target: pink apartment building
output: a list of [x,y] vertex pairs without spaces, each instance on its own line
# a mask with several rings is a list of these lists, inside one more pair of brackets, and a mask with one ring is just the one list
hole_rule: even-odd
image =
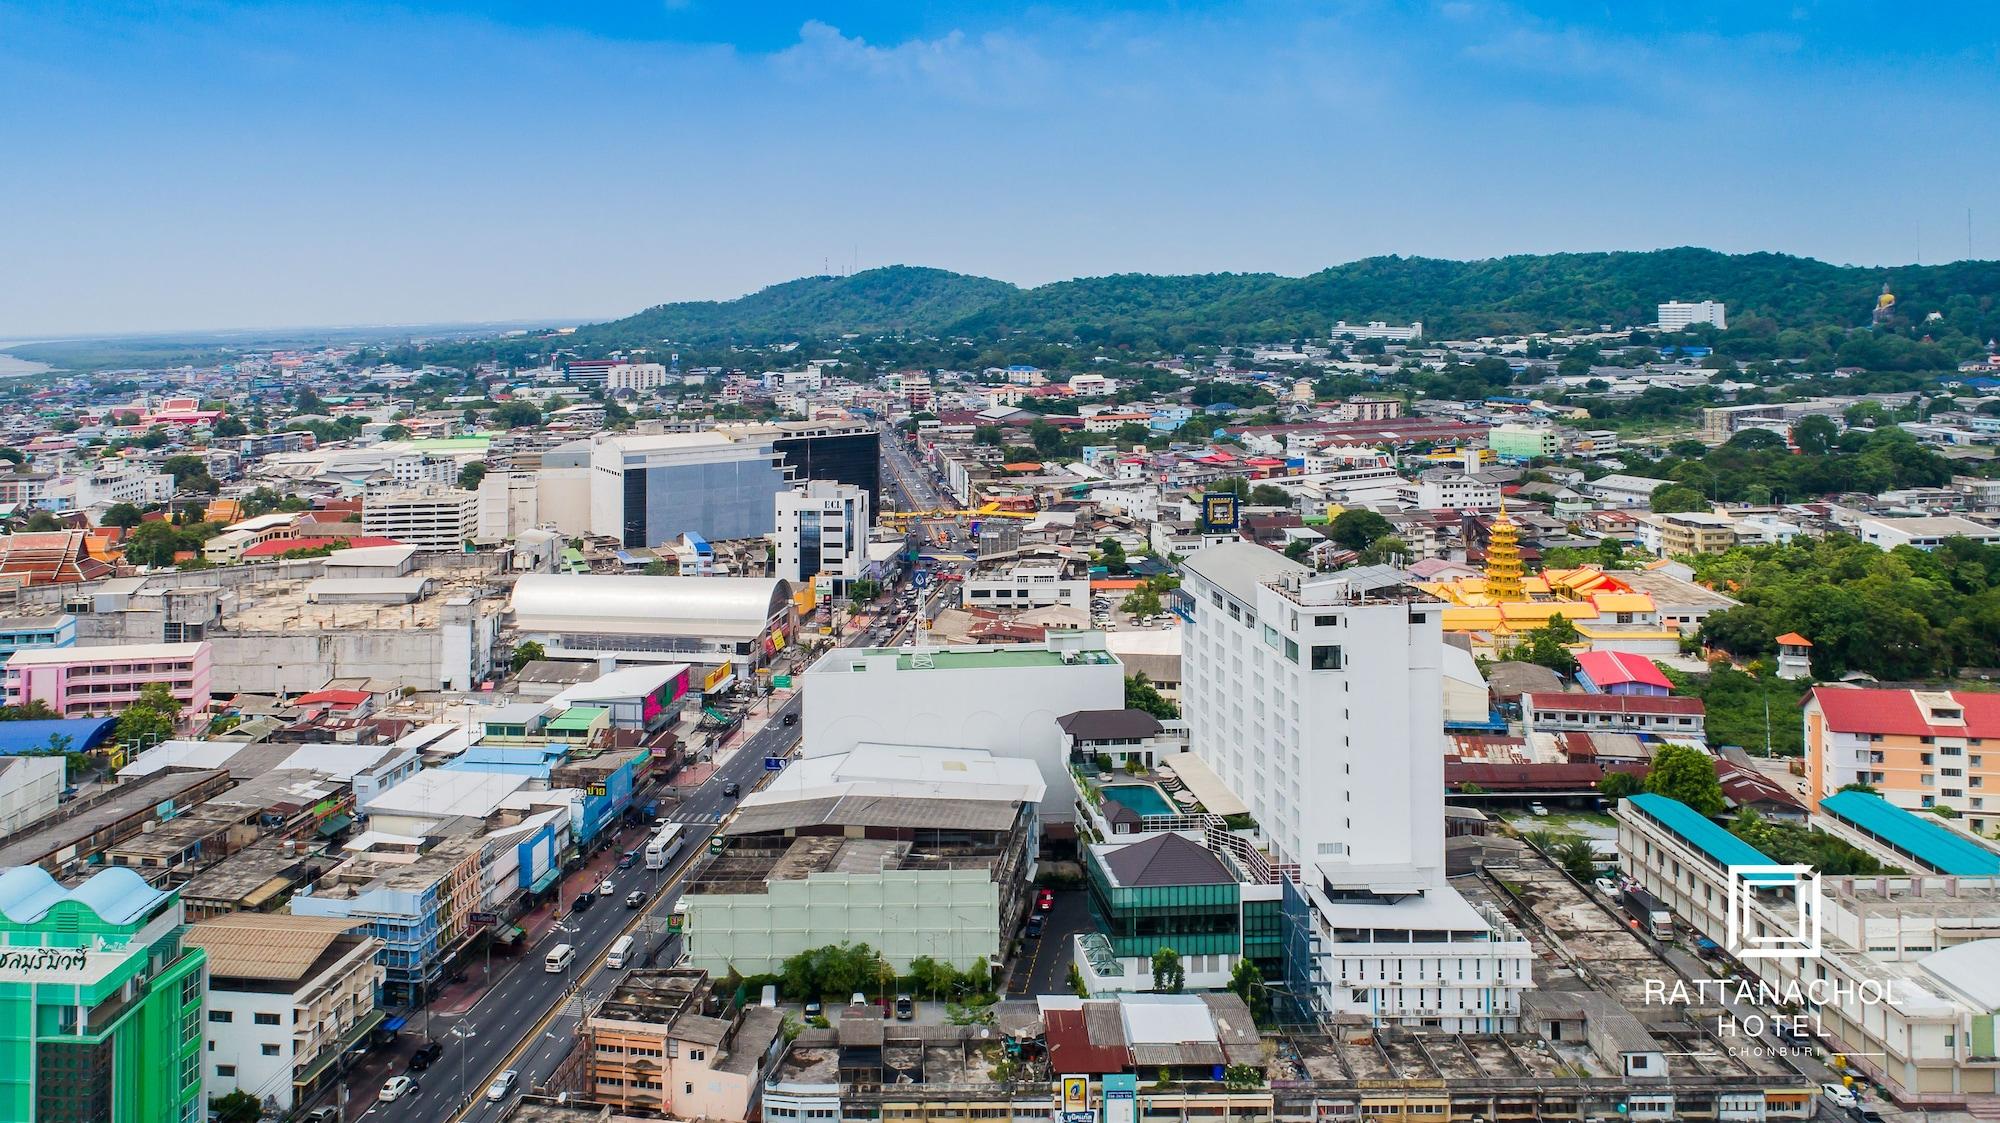
[[38,698],[64,717],[113,716],[135,702],[146,685],[165,682],[187,712],[206,708],[211,696],[212,654],[208,642],[162,644],[139,644],[19,650],[5,662],[6,701],[15,706]]

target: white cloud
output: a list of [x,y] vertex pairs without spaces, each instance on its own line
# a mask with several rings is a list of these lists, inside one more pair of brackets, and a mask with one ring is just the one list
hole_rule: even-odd
[[884,47],[844,33],[830,24],[813,19],[802,26],[798,43],[772,56],[772,63],[784,76],[808,82],[847,75],[881,83],[900,83],[956,99],[979,102],[1015,102],[1034,99],[1045,90],[1057,71],[1051,61],[1026,38],[995,32],[971,36],[958,29],[932,39],[911,39]]

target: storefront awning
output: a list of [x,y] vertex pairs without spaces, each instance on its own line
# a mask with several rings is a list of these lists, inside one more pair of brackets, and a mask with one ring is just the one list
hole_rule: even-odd
[[561,875],[561,867],[552,867],[536,878],[529,887],[530,893],[541,893],[557,882]]
[[351,814],[343,813],[328,817],[319,824],[316,832],[323,837],[330,837],[346,829],[353,823],[354,819]]

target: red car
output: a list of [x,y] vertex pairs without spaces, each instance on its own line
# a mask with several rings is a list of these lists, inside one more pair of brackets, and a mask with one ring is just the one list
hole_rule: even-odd
[[1052,890],[1042,889],[1038,894],[1036,905],[1037,909],[1044,912],[1052,910],[1055,904],[1055,896]]

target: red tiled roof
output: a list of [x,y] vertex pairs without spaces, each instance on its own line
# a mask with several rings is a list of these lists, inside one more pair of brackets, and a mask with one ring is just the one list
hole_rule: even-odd
[[397,540],[376,536],[356,536],[352,537],[304,537],[272,540],[254,545],[244,550],[242,556],[245,560],[281,556],[292,551],[316,549],[324,547],[347,548],[398,545]]
[[1672,690],[1671,683],[1651,660],[1642,656],[1620,651],[1587,651],[1576,657],[1579,668],[1601,690],[1616,685],[1634,683]]
[[1594,786],[1603,774],[1603,769],[1594,763],[1500,764],[1446,762],[1445,767],[1446,786],[1456,786],[1471,782],[1490,791],[1519,790],[1576,789]]
[[1805,701],[1819,706],[1828,727],[1836,732],[1918,736],[2000,737],[2000,695],[1971,692],[1949,694],[1962,710],[1964,724],[1933,724],[1916,700],[1916,692],[1909,690],[1819,686],[1812,690]]
[[1557,693],[1531,693],[1524,696],[1526,705],[1540,711],[1562,710],[1601,713],[1705,715],[1705,707],[1699,699],[1678,697]]
[[1814,646],[1810,640],[1796,632],[1789,632],[1776,638],[1775,642],[1780,645],[1787,646],[1797,646],[1810,647]]
[[350,707],[366,703],[372,696],[368,691],[353,689],[330,689],[310,693],[295,699],[296,704],[304,705],[321,704]]

